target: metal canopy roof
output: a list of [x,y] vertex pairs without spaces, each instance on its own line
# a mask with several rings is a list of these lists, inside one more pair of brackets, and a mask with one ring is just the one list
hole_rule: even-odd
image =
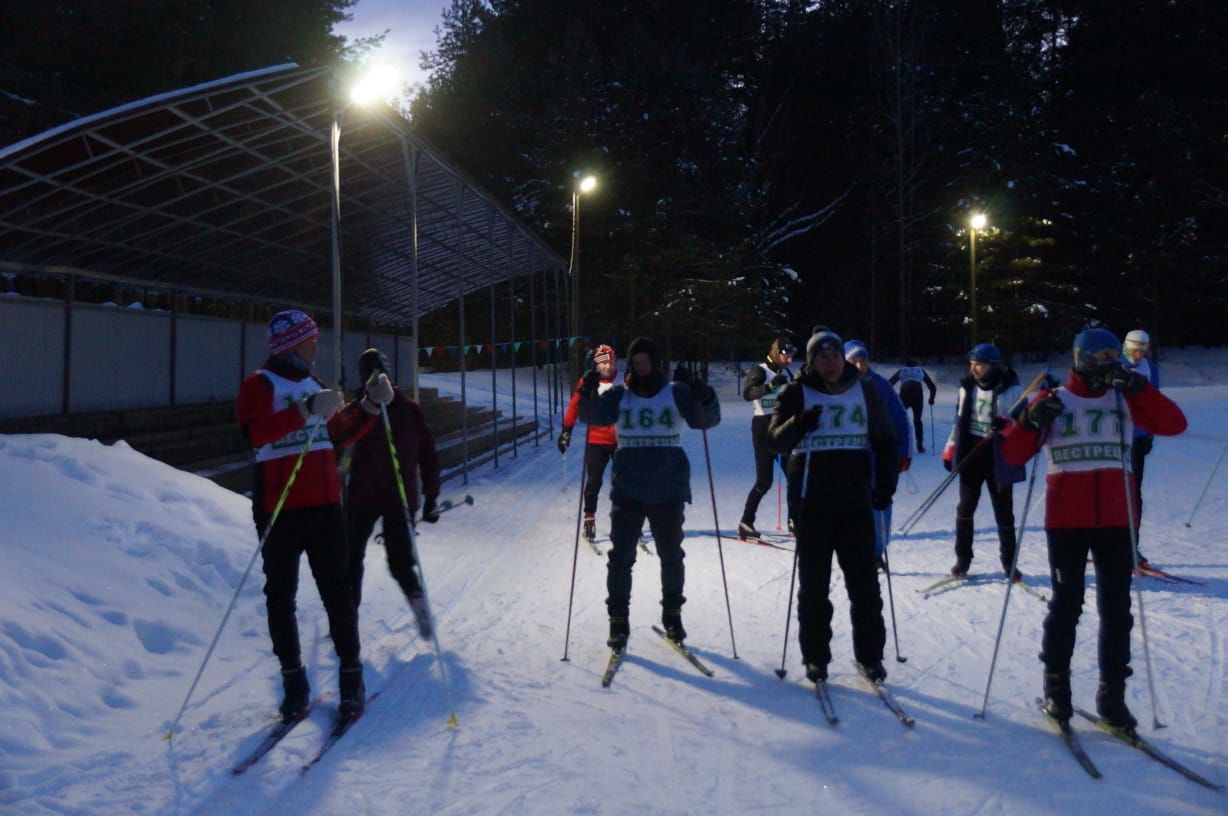
[[[0,150],[0,262],[38,267],[59,267],[158,285],[326,309],[331,302],[331,153],[333,76],[331,68],[304,69],[290,63],[144,99],[63,125]],[[565,268],[565,262],[509,212],[421,141],[395,112],[352,108],[341,113],[341,249],[344,311],[388,325],[410,326],[415,312],[427,314],[471,291],[528,274]],[[414,215],[417,219],[419,286],[416,301],[413,272]]]

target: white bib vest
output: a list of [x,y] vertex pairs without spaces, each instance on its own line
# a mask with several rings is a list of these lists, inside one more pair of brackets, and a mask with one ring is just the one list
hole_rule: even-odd
[[993,389],[982,389],[978,384],[971,393],[971,397],[975,400],[971,410],[969,430],[972,435],[983,437],[990,435],[992,431],[992,422],[997,415],[995,395]]
[[[256,461],[261,462],[289,456],[297,456],[302,450],[313,427],[318,427],[310,451],[327,450],[332,448],[329,438],[324,418],[312,415],[304,426],[271,443],[262,446],[256,450]],[[312,377],[307,377],[300,381],[293,381],[261,368],[258,373],[262,374],[273,386],[273,405],[275,411],[288,407],[310,395],[322,390],[321,386]]]
[[645,398],[637,395],[629,389],[624,391],[620,404],[617,426],[617,448],[670,447],[681,447],[681,431],[685,421],[679,412],[674,398],[672,386],[667,385],[652,397]]
[[[778,391],[772,391],[765,394],[758,399],[752,401],[754,416],[760,416],[773,414],[778,398]],[[773,371],[767,363],[760,363],[760,367],[765,371],[765,383],[770,384],[771,380],[776,376],[777,372]],[[787,367],[781,369],[781,372],[789,376],[791,372]]]
[[868,418],[863,388],[859,382],[841,394],[827,394],[803,385],[804,410],[817,405],[822,407],[818,426],[815,430],[805,434],[794,449],[795,453],[819,452],[834,450],[864,450],[868,448]]
[[1133,427],[1128,410],[1118,411],[1116,393],[1111,391],[1096,397],[1081,397],[1061,388],[1058,395],[1064,406],[1063,412],[1051,426],[1046,444],[1048,473],[1079,472],[1110,468],[1121,468],[1123,459],[1122,438],[1127,442],[1124,454],[1126,469],[1130,469],[1129,444],[1133,438]]
[[898,377],[901,382],[911,382],[924,383],[924,372],[921,367],[911,366],[900,368]]

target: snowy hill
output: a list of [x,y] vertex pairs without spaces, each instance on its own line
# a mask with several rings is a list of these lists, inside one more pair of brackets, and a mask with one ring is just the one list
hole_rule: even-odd
[[[605,659],[604,560],[579,547],[568,663],[563,657],[578,497],[578,445],[564,465],[549,439],[475,475],[470,485],[445,484],[445,499],[471,492],[477,505],[455,509],[418,539],[460,727],[448,728],[449,701],[431,645],[420,641],[378,546],[371,546],[360,623],[368,689],[382,694],[334,752],[304,776],[298,770],[319,745],[335,706],[336,663],[322,610],[306,567],[299,597],[300,624],[313,691],[325,697],[305,723],[242,778],[228,771],[273,722],[280,684],[266,635],[258,558],[173,741],[163,740],[257,544],[247,500],[117,445],[53,436],[0,436],[0,712],[0,814],[685,814],[689,813],[1204,814],[1228,812],[1228,794],[1204,789],[1079,722],[1082,739],[1106,778],[1086,777],[1035,710],[1042,603],[1033,594],[1013,591],[985,722],[977,721],[1005,590],[997,581],[974,584],[924,598],[916,591],[944,574],[952,561],[955,491],[948,491],[915,529],[892,544],[893,592],[901,656],[887,640],[888,683],[918,725],[906,731],[853,674],[846,597],[836,568],[832,698],[842,721],[826,725],[799,665],[795,623],[790,625],[786,679],[778,680],[793,554],[724,538],[718,552],[702,436],[688,438],[696,502],[687,508],[687,642],[717,674],[705,679],[663,645],[650,629],[660,613],[655,559],[641,553],[632,602],[632,636],[627,659],[610,690],[598,686]],[[1169,727],[1155,732],[1137,609],[1129,700],[1146,737],[1206,777],[1228,782],[1228,648],[1228,466],[1218,474],[1191,528],[1184,525],[1228,437],[1219,416],[1227,393],[1228,352],[1172,351],[1163,363],[1168,392],[1191,417],[1187,435],[1158,441],[1148,463],[1142,549],[1155,562],[1200,584],[1168,584],[1145,578],[1142,589],[1159,719]],[[729,374],[720,373],[723,423],[707,434],[721,529],[732,530],[752,481],[748,409]],[[1089,593],[1074,664],[1075,701],[1089,707],[1094,693],[1096,612]],[[918,456],[895,501],[897,526],[945,475],[937,455]],[[1039,494],[1022,540],[1021,567],[1035,593],[1048,593]],[[981,502],[973,570],[996,570],[996,539],[988,502]],[[959,369],[939,368],[938,435],[948,431]],[[775,490],[760,507],[760,529],[776,527]],[[722,554],[734,626],[731,639],[722,584]],[[486,375],[469,381],[469,399],[481,401]],[[609,532],[605,494],[598,510],[598,533]],[[434,375],[427,384],[456,387],[450,376]],[[1014,492],[1020,517],[1026,484]]]

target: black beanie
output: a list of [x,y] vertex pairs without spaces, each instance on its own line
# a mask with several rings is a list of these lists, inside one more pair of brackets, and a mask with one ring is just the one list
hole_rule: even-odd
[[627,355],[628,362],[636,353],[648,353],[654,369],[659,368],[660,360],[658,349],[656,343],[649,338],[641,336],[632,340],[627,349]]
[[373,372],[380,371],[385,373],[389,373],[389,367],[386,355],[377,349],[370,348],[363,352],[359,359],[359,377],[364,384]]
[[807,365],[811,363],[819,350],[824,349],[834,349],[844,353],[843,342],[839,335],[823,326],[820,331],[812,335],[807,343],[806,352]]

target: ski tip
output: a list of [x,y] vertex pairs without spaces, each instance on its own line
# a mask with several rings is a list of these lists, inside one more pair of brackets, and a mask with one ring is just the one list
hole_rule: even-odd
[[448,727],[454,729],[459,727],[459,723],[457,718],[455,712],[451,712],[447,722]]
[[470,494],[466,494],[463,500],[463,503],[469,505],[474,505],[475,501],[474,497]]

